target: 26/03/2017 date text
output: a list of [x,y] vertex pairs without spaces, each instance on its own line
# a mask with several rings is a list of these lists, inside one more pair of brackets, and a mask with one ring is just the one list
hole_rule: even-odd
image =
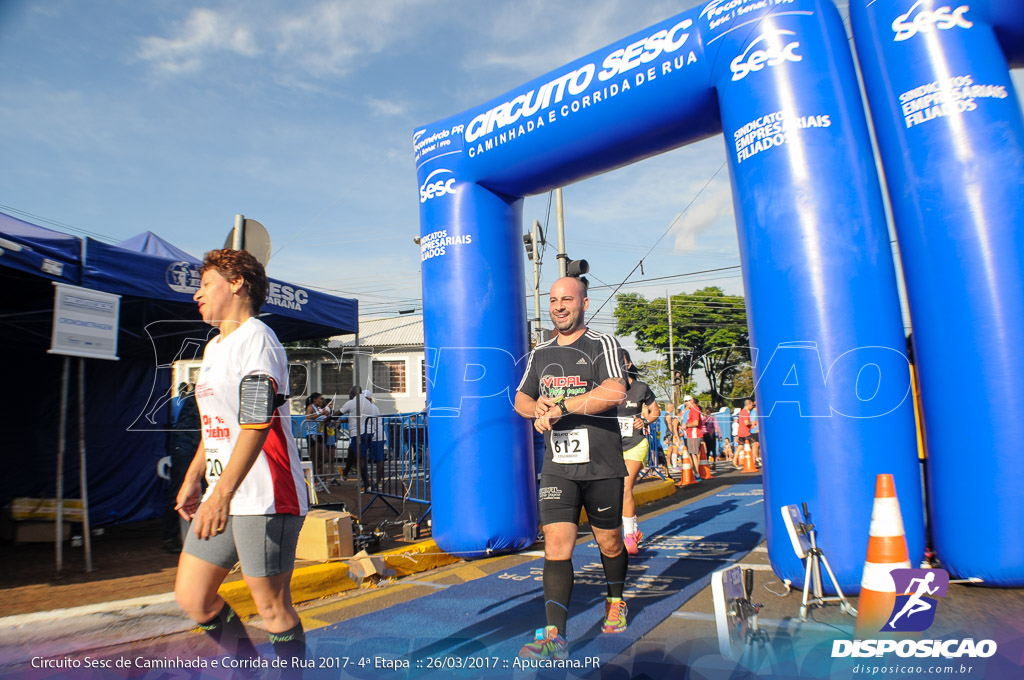
[[[587,657],[580,659],[550,660],[539,660],[515,658],[511,660],[496,657],[474,656],[470,657],[448,656],[427,657],[414,663],[404,659],[375,656],[373,657],[320,657],[314,661],[306,661],[305,667],[313,667],[323,669],[339,669],[352,666],[385,670],[401,670],[415,667],[421,669],[464,669],[468,670],[554,667],[565,668],[595,668],[599,666],[599,657]],[[305,660],[293,659],[301,664]],[[538,660],[549,663],[538,664]]]

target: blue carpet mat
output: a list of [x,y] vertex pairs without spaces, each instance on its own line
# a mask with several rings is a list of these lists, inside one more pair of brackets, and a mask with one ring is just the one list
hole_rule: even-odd
[[[544,624],[542,585],[542,559],[466,583],[449,586],[433,594],[310,632],[308,639],[310,654],[317,664],[329,666],[305,673],[307,678],[378,677],[396,662],[400,673],[388,677],[417,677],[436,674],[463,677],[510,677],[518,670],[514,660],[521,646],[532,640],[533,631]],[[568,631],[571,659],[590,660],[594,667],[553,671],[553,677],[584,677],[598,673],[596,666],[620,654],[709,584],[711,573],[739,560],[764,539],[764,506],[760,477],[745,480],[697,502],[640,522],[645,538],[639,555],[631,557],[624,597],[629,605],[629,627],[623,634],[601,634],[606,590],[599,552],[593,540],[577,546],[573,557],[576,579],[571,601]]]

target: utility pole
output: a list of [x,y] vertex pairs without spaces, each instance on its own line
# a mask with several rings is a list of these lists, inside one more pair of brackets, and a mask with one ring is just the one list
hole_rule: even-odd
[[534,288],[534,311],[535,309],[534,319],[535,341],[537,345],[543,341],[543,332],[541,326],[540,297],[540,285],[542,256],[544,247],[546,243],[539,221],[535,219],[532,228]]
[[669,342],[669,355],[668,366],[671,389],[671,395],[674,406],[678,406],[678,390],[675,378],[674,363],[674,340],[672,318],[672,311],[671,298],[667,289],[666,291],[666,298],[668,314]]
[[235,214],[234,226],[232,234],[232,249],[237,250],[242,250],[244,246],[245,218],[243,214]]
[[555,189],[556,207],[557,232],[558,252],[557,256],[559,271],[559,278],[567,276],[567,266],[568,258],[565,248],[563,201],[561,188]]

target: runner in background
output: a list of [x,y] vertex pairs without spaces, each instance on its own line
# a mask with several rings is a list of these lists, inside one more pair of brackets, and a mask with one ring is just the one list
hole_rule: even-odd
[[750,432],[749,436],[756,465],[761,468],[761,461],[759,437],[759,421],[756,406],[756,398],[750,400],[749,412],[750,416]]
[[715,419],[711,411],[711,407],[709,404],[706,412],[702,414],[702,423],[704,431],[703,436],[703,442],[706,449],[709,461],[709,466],[712,471],[716,470],[717,447],[716,435],[717,431]]
[[624,481],[624,491],[622,516],[624,541],[627,552],[631,555],[638,554],[638,546],[644,535],[639,528],[633,491],[636,478],[646,461],[649,454],[649,441],[647,436],[649,425],[661,414],[653,393],[648,385],[638,379],[638,373],[627,350],[620,350],[620,360],[626,371],[628,383],[624,402],[616,409],[622,441],[623,455],[628,474]]
[[[744,400],[744,406],[739,411],[737,423],[738,423],[737,438],[737,449],[740,450],[747,446],[752,446],[752,442],[750,436],[751,432],[750,411],[753,407],[753,400],[749,398]],[[742,466],[738,464],[740,459],[734,462],[735,469],[742,469]]]
[[678,456],[681,443],[679,433],[679,420],[676,414],[675,406],[671,403],[666,403],[665,416],[666,431],[664,435],[664,440],[666,443],[666,452],[668,460],[668,465],[675,470],[679,470],[679,463]]
[[700,448],[703,438],[702,415],[698,403],[688,394],[683,401],[684,414],[682,418],[687,450],[693,466],[693,470],[699,470],[699,462]]

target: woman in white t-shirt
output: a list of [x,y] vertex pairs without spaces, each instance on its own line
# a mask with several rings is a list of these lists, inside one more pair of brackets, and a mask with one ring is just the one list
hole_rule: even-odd
[[[179,560],[175,589],[177,602],[228,653],[255,661],[259,657],[237,615],[217,592],[234,563],[238,563],[279,658],[306,655],[303,629],[291,601],[290,586],[297,540],[307,509],[305,482],[287,410],[288,360],[274,332],[256,317],[267,293],[268,283],[263,266],[248,252],[228,249],[207,252],[203,263],[201,285],[195,296],[203,321],[221,330],[207,345],[195,392],[202,423],[202,438],[177,497],[177,511],[192,523]],[[209,485],[204,495],[200,487],[204,477]]]

